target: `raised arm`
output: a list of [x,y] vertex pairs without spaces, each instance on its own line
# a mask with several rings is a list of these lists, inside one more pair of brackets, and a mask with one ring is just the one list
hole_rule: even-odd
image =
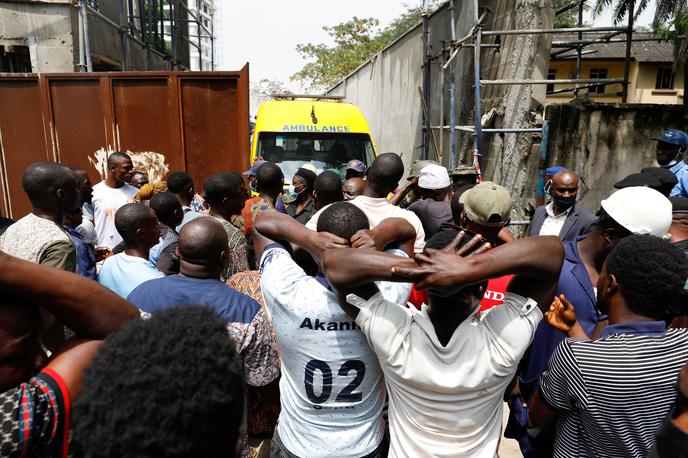
[[377,225],[374,229],[358,231],[351,239],[351,246],[354,248],[372,248],[382,252],[391,244],[396,243],[402,248],[412,257],[414,253],[413,248],[416,237],[416,232],[413,226],[406,220],[402,218],[387,218]]
[[275,211],[268,211],[260,214],[256,219],[253,226],[254,232],[258,235],[254,239],[256,260],[259,260],[266,245],[275,241],[285,241],[297,245],[305,250],[319,263],[324,249],[344,247],[349,245],[349,241],[328,233],[311,231],[291,217]]
[[139,316],[137,308],[108,289],[91,280],[86,279],[75,274],[24,261],[0,252],[0,290],[17,298],[45,309],[81,337],[91,339],[102,339],[112,332],[117,330],[130,320]]
[[446,251],[429,250],[425,253],[416,256],[417,267],[394,267],[392,272],[400,277],[400,281],[416,280],[418,289],[430,288],[448,295],[458,291],[468,285],[478,283],[487,279],[509,275],[515,275],[510,284],[508,290],[525,297],[529,297],[538,302],[539,307],[544,314],[550,307],[563,261],[563,245],[558,237],[531,237],[508,243],[477,256],[461,257]]

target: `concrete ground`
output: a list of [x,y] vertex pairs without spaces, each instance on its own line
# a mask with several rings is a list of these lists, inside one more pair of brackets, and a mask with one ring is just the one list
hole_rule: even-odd
[[[520,451],[517,440],[509,439],[502,437],[498,451],[498,456],[501,458],[524,458]],[[506,425],[509,413],[509,408],[505,403],[503,411],[503,429]]]

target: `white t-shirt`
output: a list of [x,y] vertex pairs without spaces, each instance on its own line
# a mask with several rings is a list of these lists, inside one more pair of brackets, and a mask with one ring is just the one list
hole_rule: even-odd
[[502,426],[503,393],[514,375],[519,361],[529,345],[542,315],[534,301],[511,293],[506,294],[504,305],[470,317],[458,326],[446,347],[440,345],[425,306],[421,312],[413,308],[404,308],[386,301],[379,292],[367,301],[350,294],[346,300],[360,309],[356,322],[367,337],[380,362],[389,395],[390,457],[413,457],[428,456],[439,457],[462,456],[493,458],[496,454]]
[[[373,198],[360,195],[348,202],[354,204],[364,212],[369,220],[371,230],[385,219],[394,217],[406,219],[416,230],[416,240],[414,246],[415,253],[421,253],[425,245],[425,234],[422,223],[416,214],[411,211],[403,209],[392,204],[385,198]],[[316,231],[318,219],[320,215],[329,205],[324,207],[313,215],[306,225],[307,228]]]
[[138,189],[126,183],[121,188],[112,188],[106,185],[104,180],[93,187],[93,193],[92,202],[94,213],[94,219],[97,236],[97,242],[96,246],[105,246],[111,249],[120,243],[122,239],[115,226],[114,220],[116,211],[125,204],[131,203],[138,192]]
[[547,216],[543,222],[542,226],[539,233],[540,236],[544,236],[548,235],[553,236],[559,236],[572,207],[558,215],[554,215],[553,207],[553,203],[551,202],[545,206]]
[[[281,410],[276,431],[285,447],[293,454],[304,457],[359,457],[370,453],[378,447],[383,439],[384,425],[381,414],[385,399],[385,391],[380,366],[364,335],[338,304],[336,295],[312,277],[308,276],[292,259],[285,249],[275,244],[265,249],[260,262],[261,288],[281,351],[281,364],[280,394]],[[410,293],[410,284],[396,283],[379,283],[386,297],[398,304],[405,304]],[[400,250],[389,250],[390,253],[406,255]]]

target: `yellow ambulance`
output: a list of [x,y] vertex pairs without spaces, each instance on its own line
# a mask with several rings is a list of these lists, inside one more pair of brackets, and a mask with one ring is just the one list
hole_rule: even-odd
[[290,182],[297,169],[308,162],[313,165],[318,173],[326,169],[339,169],[344,177],[344,169],[348,161],[354,159],[361,160],[368,168],[376,156],[376,149],[367,123],[361,112],[355,105],[342,102],[342,98],[330,96],[301,96],[285,95],[263,102],[259,108],[252,140],[251,163],[258,157],[276,163],[283,171],[286,183]]

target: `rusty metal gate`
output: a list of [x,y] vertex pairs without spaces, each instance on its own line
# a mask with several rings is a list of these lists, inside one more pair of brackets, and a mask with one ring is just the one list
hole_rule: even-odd
[[198,189],[209,175],[219,171],[241,171],[247,168],[249,160],[249,100],[248,65],[238,72],[147,72],[36,74],[0,74],[0,208],[3,214],[17,219],[28,213],[31,208],[21,184],[22,173],[29,164],[39,161],[50,160],[86,168],[94,184],[102,180],[87,158],[102,148],[124,151],[151,151],[163,154],[171,171],[184,170],[191,174]]

